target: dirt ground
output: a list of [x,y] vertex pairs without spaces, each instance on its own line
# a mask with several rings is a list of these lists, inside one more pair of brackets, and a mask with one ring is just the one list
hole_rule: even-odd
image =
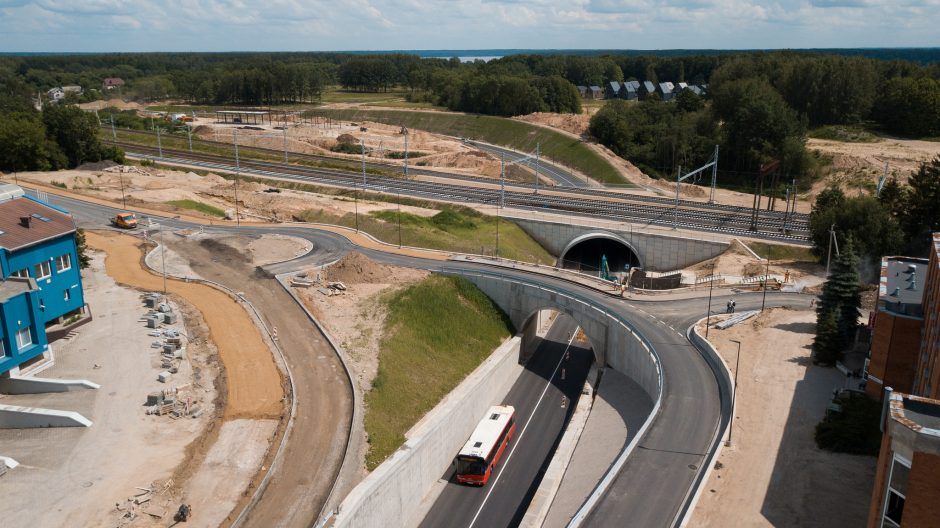
[[135,102],[126,102],[118,98],[113,98],[109,100],[102,100],[79,104],[78,106],[84,110],[101,110],[107,108],[116,108],[120,110],[143,110],[146,106]]
[[[196,447],[209,434],[220,413],[221,402],[217,402],[218,358],[197,313],[178,298],[171,299],[182,319],[177,328],[187,336],[183,360],[167,385],[159,382],[156,375],[162,370],[158,352],[150,346],[154,339],[140,318],[147,312],[138,291],[116,285],[104,271],[104,254],[94,252],[91,267],[82,273],[86,296],[95,318],[88,324],[77,329],[74,336],[52,343],[57,363],[40,375],[45,377],[92,380],[101,384],[99,390],[4,397],[2,403],[75,410],[93,421],[91,428],[31,429],[0,431],[5,454],[14,455],[23,464],[0,480],[0,490],[5,502],[5,526],[126,526],[146,526],[153,519],[141,511],[164,512],[179,505],[181,480],[185,478]],[[179,386],[185,388],[179,394],[205,410],[198,418],[145,415],[143,406],[148,393]],[[138,506],[127,498],[149,499]],[[136,487],[151,488],[154,493],[145,493]],[[131,510],[136,518],[124,517]]]
[[889,138],[884,138],[874,143],[859,143],[843,142],[810,138],[807,142],[807,148],[832,156],[833,160],[833,174],[825,181],[816,186],[821,189],[813,189],[817,192],[823,188],[831,181],[856,184],[860,182],[877,183],[884,173],[885,162],[889,163],[889,175],[896,175],[902,183],[906,182],[910,175],[918,170],[921,163],[934,159],[940,154],[940,142]]
[[744,527],[783,526],[856,527],[865,524],[876,462],[876,458],[831,453],[817,449],[813,437],[815,426],[823,417],[833,389],[843,387],[847,379],[838,370],[811,365],[809,350],[815,333],[815,316],[813,312],[777,308],[726,330],[710,329],[709,338],[734,373],[738,346],[729,340],[741,340],[740,372],[731,446],[724,448],[707,482],[689,526],[740,526]]
[[[198,212],[177,207],[167,202],[187,199],[207,204],[226,211],[233,219],[235,191],[233,182],[211,173],[204,176],[191,172],[135,167],[130,166],[123,169],[130,172],[121,172],[121,165],[112,169],[91,171],[77,170],[19,173],[19,179],[48,186],[65,186],[72,192],[122,202],[122,189],[128,205],[146,205],[154,209],[199,216]],[[321,209],[327,214],[341,215],[354,213],[357,208],[360,214],[389,209],[391,204],[381,202],[361,200],[357,203],[347,197],[333,196],[285,189],[278,193],[262,192],[269,188],[259,183],[240,182],[238,190],[239,214],[242,218],[265,219],[275,221],[288,221],[307,209]],[[402,211],[421,216],[433,216],[438,210],[402,205]]]
[[736,239],[731,242],[728,249],[717,257],[700,262],[685,269],[699,276],[707,276],[713,273],[725,277],[743,277],[763,275],[767,273],[773,276],[789,276],[789,283],[810,287],[819,284],[824,278],[824,271],[822,266],[809,263],[780,260],[772,261],[769,267],[766,267],[766,261],[756,257]]
[[[280,377],[271,353],[254,324],[244,309],[223,292],[201,284],[187,283],[171,279],[167,281],[168,292],[184,297],[198,309],[209,327],[210,338],[216,345],[225,370],[226,386],[226,403],[224,416],[226,420],[241,418],[279,418],[283,411],[283,393]],[[135,237],[109,232],[87,232],[88,246],[107,253],[106,264],[108,272],[119,284],[126,284],[149,291],[163,291],[162,278],[141,268],[142,242]]]

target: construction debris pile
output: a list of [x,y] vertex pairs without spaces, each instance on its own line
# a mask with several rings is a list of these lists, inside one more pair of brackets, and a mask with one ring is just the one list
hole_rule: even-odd
[[[178,322],[178,316],[174,308],[162,294],[148,293],[143,295],[144,303],[150,309],[142,318],[149,330],[148,335],[156,339],[151,343],[151,347],[159,351],[160,371],[157,376],[157,380],[162,383],[171,383],[173,375],[178,373],[185,358],[185,332],[169,326]],[[145,409],[146,415],[169,416],[174,419],[187,416],[197,419],[203,412],[203,408],[193,392],[191,384],[185,384],[148,393]]]
[[172,478],[161,484],[153,483],[145,487],[135,486],[134,490],[124,503],[115,503],[115,509],[120,515],[118,526],[127,526],[133,524],[138,525],[133,521],[144,515],[152,521],[162,522],[170,519],[172,500],[170,491],[174,484]]
[[106,168],[100,169],[104,172],[115,173],[121,173],[125,174],[130,173],[134,173],[146,176],[153,176],[162,177],[162,174],[154,174],[139,167],[134,165],[115,165]]
[[306,273],[301,273],[291,278],[291,285],[294,287],[306,288],[314,286],[322,294],[327,296],[344,295],[347,290],[347,286],[342,281],[331,281],[323,280],[322,275],[318,270],[314,279],[309,279]]

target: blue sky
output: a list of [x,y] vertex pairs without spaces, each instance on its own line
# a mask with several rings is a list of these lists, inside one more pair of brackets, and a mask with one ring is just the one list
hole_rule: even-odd
[[573,48],[638,49],[703,48],[912,47],[940,47],[940,0],[560,0],[345,0],[341,2],[318,0],[0,0],[0,51],[81,52],[109,51],[360,50],[412,49]]

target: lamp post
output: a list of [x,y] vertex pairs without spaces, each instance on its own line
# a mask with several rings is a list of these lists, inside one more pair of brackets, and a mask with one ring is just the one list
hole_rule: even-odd
[[237,129],[233,129],[233,142],[236,165],[236,172],[234,180],[234,200],[235,212],[236,226],[240,225],[238,210],[237,186],[240,172],[240,165],[237,138]]
[[713,261],[712,265],[710,285],[709,291],[708,304],[705,337],[707,341],[709,331],[712,299],[713,288],[715,271],[715,262]]
[[765,270],[764,285],[763,291],[761,312],[763,312],[765,308],[766,299],[766,295],[769,284],[769,273],[770,257],[768,252],[767,262]]
[[729,425],[729,433],[726,445],[730,446],[732,442],[733,422],[736,402],[737,386],[737,381],[739,366],[741,342],[737,340],[732,340],[730,341],[737,344],[737,348],[736,363],[734,375],[734,381],[732,399],[732,407]]

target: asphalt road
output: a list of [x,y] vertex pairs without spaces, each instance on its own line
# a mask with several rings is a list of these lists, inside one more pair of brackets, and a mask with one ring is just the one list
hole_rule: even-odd
[[[453,465],[445,475],[448,483],[420,526],[424,528],[463,527],[490,527],[515,526],[519,524],[538,486],[567,423],[574,410],[593,358],[590,349],[579,347],[576,340],[569,346],[569,339],[578,325],[570,318],[564,317],[557,320],[501,404],[515,406],[517,429],[516,436],[508,447],[499,466],[484,487],[465,486],[455,483]],[[475,421],[482,417],[467,417]],[[565,370],[564,380],[560,373]]]
[[[578,187],[590,187],[589,183],[578,177],[574,174],[555,165],[547,163],[542,159],[538,165],[539,173],[551,179],[561,186]],[[515,151],[492,145],[469,140],[466,140],[468,144],[486,152],[499,156],[503,156],[507,162],[518,159],[525,155]],[[534,158],[519,163],[535,170],[536,166]]]
[[[256,233],[273,232],[302,237],[314,242],[315,252],[280,266],[286,267],[332,260],[354,248],[375,260],[390,264],[457,273],[486,271],[499,274],[517,281],[537,284],[605,309],[626,321],[645,337],[661,358],[664,380],[663,402],[657,417],[628,461],[587,518],[586,526],[626,525],[635,526],[670,526],[687,505],[690,489],[698,476],[706,453],[718,446],[716,432],[722,420],[727,420],[730,413],[729,395],[720,395],[714,372],[685,337],[686,327],[706,314],[707,299],[672,301],[626,301],[556,278],[515,270],[504,269],[494,270],[477,263],[432,261],[359,248],[340,235],[301,228],[287,228],[274,225],[269,228],[211,227],[207,231]],[[88,226],[103,226],[115,209],[49,195],[51,201],[72,211],[79,223]],[[810,297],[798,294],[768,293],[767,307],[787,305],[808,307]],[[741,310],[760,307],[760,293],[734,296]],[[192,227],[176,220],[160,219],[161,224],[173,227]],[[716,296],[712,305],[720,310],[728,297]],[[515,508],[507,507],[505,514],[510,521],[515,516]]]

